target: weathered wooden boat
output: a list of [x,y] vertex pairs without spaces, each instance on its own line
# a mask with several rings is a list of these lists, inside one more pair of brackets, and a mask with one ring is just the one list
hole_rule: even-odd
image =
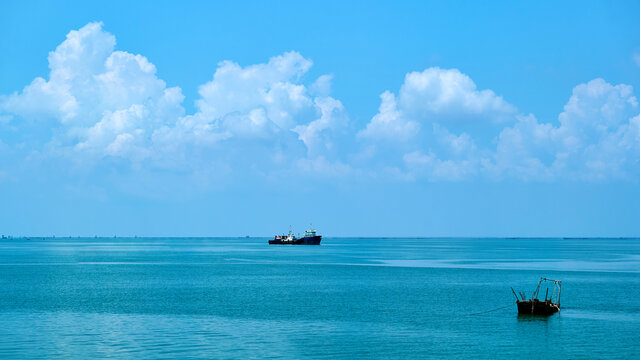
[[[527,299],[524,293],[520,291],[520,299],[512,288],[513,293],[516,298],[516,302],[519,315],[551,315],[559,311],[560,309],[561,281],[549,279],[541,277],[538,285],[536,289],[533,293],[531,299]],[[538,298],[541,287],[546,287],[545,297],[543,301]],[[553,283],[553,288],[551,296],[549,298],[549,290]]]

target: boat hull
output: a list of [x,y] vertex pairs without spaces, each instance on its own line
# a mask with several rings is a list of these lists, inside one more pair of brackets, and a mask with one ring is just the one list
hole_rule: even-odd
[[537,315],[551,315],[559,311],[559,305],[550,301],[541,301],[534,299],[535,300],[519,301],[517,302],[518,314]]
[[274,245],[320,245],[322,235],[318,235],[316,236],[311,236],[293,239],[294,240],[289,241],[285,239],[277,239],[269,240],[268,243]]

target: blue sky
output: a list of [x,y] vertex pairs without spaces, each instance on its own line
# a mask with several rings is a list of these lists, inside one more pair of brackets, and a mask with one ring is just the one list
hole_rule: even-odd
[[91,235],[188,236],[267,235],[286,230],[291,223],[298,231],[311,222],[327,236],[640,236],[640,106],[637,99],[640,82],[640,29],[637,25],[638,2],[490,3],[454,2],[336,2],[113,2],[108,4],[27,2],[0,4],[0,194],[0,233],[18,235]]

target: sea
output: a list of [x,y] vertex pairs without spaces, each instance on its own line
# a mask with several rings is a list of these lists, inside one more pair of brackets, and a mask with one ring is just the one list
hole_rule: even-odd
[[[0,239],[0,359],[107,359],[244,359],[248,358],[305,359],[640,359],[640,239],[562,238],[324,238],[320,246],[269,246],[266,238],[31,238]],[[548,317],[518,316],[513,291],[531,296],[541,277],[561,280],[561,312]],[[547,295],[543,287],[538,296]]]

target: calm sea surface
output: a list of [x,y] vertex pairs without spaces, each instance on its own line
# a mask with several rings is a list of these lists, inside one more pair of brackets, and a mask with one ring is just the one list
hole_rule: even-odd
[[[400,239],[324,238],[321,246],[268,246],[267,239],[187,238],[36,238],[0,240],[0,358],[356,358],[498,358],[513,359],[640,358],[640,239]],[[561,313],[547,318],[517,317],[515,305],[485,314],[468,316],[514,303],[511,286],[530,295],[541,276],[562,280]]]

